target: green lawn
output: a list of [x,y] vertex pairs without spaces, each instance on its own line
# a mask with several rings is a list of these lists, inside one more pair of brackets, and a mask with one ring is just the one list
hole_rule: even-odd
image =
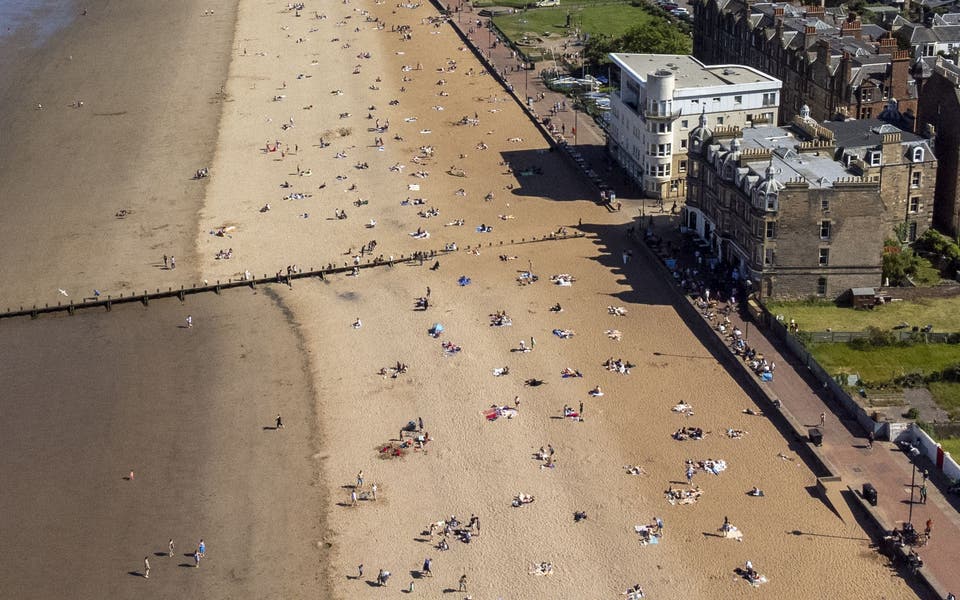
[[[950,382],[932,382],[928,384],[928,388],[935,400],[937,405],[949,413],[952,420],[960,420],[960,383]],[[956,440],[958,449],[960,449],[960,439]],[[955,455],[960,459],[960,454]]]
[[910,302],[893,302],[868,310],[855,310],[847,307],[841,308],[829,302],[818,303],[806,302],[777,303],[771,302],[766,305],[772,315],[783,315],[787,322],[795,318],[802,331],[824,331],[828,329],[835,331],[861,331],[872,325],[886,331],[903,322],[916,326],[933,325],[934,331],[945,332],[960,332],[960,297],[946,299],[933,299]]
[[591,6],[581,9],[572,10],[564,7],[536,9],[510,15],[495,17],[494,22],[506,36],[513,40],[521,40],[526,32],[542,37],[549,32],[549,37],[566,35],[566,14],[571,11],[571,21],[580,27],[582,31],[593,35],[604,34],[614,37],[620,36],[630,29],[640,25],[655,25],[662,20],[639,8],[624,4],[606,4]]
[[[816,359],[825,370],[832,375],[840,373],[857,374],[866,382],[884,382],[904,374],[921,371],[926,374],[941,370],[950,365],[960,361],[960,345],[952,344],[918,344],[906,347],[890,346],[872,348],[862,351],[851,348],[844,342],[834,344],[818,344],[812,347],[811,351]],[[960,395],[959,391],[944,389],[942,393]],[[956,406],[960,408],[960,397]]]
[[936,440],[942,445],[944,452],[949,452],[954,459],[960,458],[960,438],[951,438],[947,439]]

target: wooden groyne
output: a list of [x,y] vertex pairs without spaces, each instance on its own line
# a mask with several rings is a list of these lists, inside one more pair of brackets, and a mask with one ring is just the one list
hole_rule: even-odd
[[[240,288],[255,288],[259,285],[281,284],[290,286],[293,280],[315,278],[322,280],[328,276],[353,273],[355,269],[360,270],[392,266],[413,261],[433,261],[456,252],[495,247],[493,242],[455,250],[425,251],[411,255],[401,255],[392,259],[372,258],[355,265],[346,263],[339,267],[330,262],[326,267],[308,269],[288,274],[282,271],[272,276],[265,274],[261,277],[218,280],[214,283],[205,282],[201,285],[182,286],[178,288],[168,287],[166,291],[156,287],[152,292],[146,289],[142,292],[132,292],[87,299],[77,302],[37,305],[15,309],[9,308],[0,313],[0,319],[23,317],[38,318],[42,315],[57,313],[75,314],[77,310],[100,309],[111,311],[114,305],[138,303],[148,306],[151,301],[174,298],[184,302],[187,296],[204,293],[220,294],[225,290]],[[496,247],[583,238],[586,234],[579,232],[551,234],[506,242],[502,240],[497,243]]]

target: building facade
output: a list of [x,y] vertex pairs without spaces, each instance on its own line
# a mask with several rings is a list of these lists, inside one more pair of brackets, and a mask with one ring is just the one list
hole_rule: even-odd
[[933,140],[934,149],[938,157],[939,167],[935,193],[934,224],[940,231],[954,237],[960,235],[960,203],[957,198],[960,191],[960,68],[938,57],[931,64],[919,60],[915,66],[922,90],[918,113],[919,128]]
[[[719,126],[710,130],[705,115],[690,135],[688,196],[682,217],[684,225],[709,243],[710,252],[752,284],[754,292],[763,298],[837,297],[849,288],[881,285],[883,242],[894,235],[892,228],[911,229],[916,236],[929,227],[937,164],[927,142],[883,123],[858,121],[864,143],[851,144],[853,130],[836,133],[816,123],[805,110],[789,127],[744,129]],[[919,188],[910,189],[914,171],[921,174]]]
[[752,66],[783,81],[783,93],[780,105],[780,122],[789,122],[804,105],[809,106],[813,118],[819,121],[837,118],[879,118],[892,100],[896,100],[898,111],[904,120],[894,123],[902,129],[913,130],[912,119],[916,110],[917,92],[910,74],[910,51],[898,49],[897,42],[890,34],[872,26],[865,28],[858,19],[843,8],[827,9],[819,5],[798,5],[787,3],[751,2],[747,0],[694,0],[694,56],[706,63],[734,63]]
[[611,98],[611,116],[608,131],[608,147],[613,157],[637,182],[645,196],[678,202],[686,198],[687,154],[688,136],[702,114],[708,115],[713,122],[739,127],[776,123],[781,82],[752,68],[734,65],[707,66],[692,57],[681,55],[616,54],[609,55],[618,69],[620,88]]

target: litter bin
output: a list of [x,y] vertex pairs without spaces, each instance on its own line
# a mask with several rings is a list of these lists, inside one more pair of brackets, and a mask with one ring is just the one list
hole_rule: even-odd
[[822,433],[819,428],[812,428],[808,430],[808,435],[810,442],[817,446],[822,446],[823,438]]
[[862,487],[862,494],[863,498],[873,506],[877,506],[878,500],[878,493],[875,487],[870,483],[864,483]]

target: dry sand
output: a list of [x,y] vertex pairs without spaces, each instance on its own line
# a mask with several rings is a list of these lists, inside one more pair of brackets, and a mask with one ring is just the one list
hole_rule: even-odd
[[[620,261],[629,210],[610,214],[592,204],[593,195],[506,97],[447,26],[420,24],[435,11],[368,2],[308,6],[299,18],[280,1],[240,4],[225,94],[216,150],[198,222],[192,222],[194,183],[180,180],[194,168],[184,156],[176,172],[157,168],[156,194],[179,190],[175,208],[141,200],[133,217],[168,215],[171,232],[159,235],[146,224],[106,236],[103,248],[82,244],[113,215],[94,218],[79,210],[52,229],[56,237],[75,227],[78,238],[52,243],[47,259],[75,255],[84,272],[48,271],[30,252],[2,268],[23,277],[22,298],[59,284],[55,273],[92,288],[91,279],[117,281],[122,271],[135,288],[180,283],[192,275],[213,280],[344,261],[365,241],[378,240],[377,255],[493,243],[475,255],[462,251],[442,258],[439,271],[408,264],[283,286],[124,310],[11,324],[5,383],[2,479],[15,482],[0,511],[8,538],[1,561],[0,594],[24,597],[170,595],[194,592],[209,597],[378,597],[406,586],[427,555],[434,559],[434,578],[416,581],[416,593],[437,598],[466,573],[473,598],[613,598],[638,581],[651,597],[743,597],[757,593],[732,572],[748,558],[770,580],[760,591],[778,597],[910,598],[912,591],[877,556],[856,524],[842,521],[808,491],[816,478],[793,454],[768,420],[740,413],[754,404],[678,318],[669,291],[642,260]],[[697,505],[670,507],[661,492],[683,476],[683,459],[725,458],[727,472],[695,477],[706,493]],[[149,582],[128,574],[172,535],[184,552],[201,536],[209,542],[209,557],[200,570],[179,569],[157,556]],[[479,515],[482,534],[441,553],[420,535],[429,521]],[[381,461],[376,449],[419,415],[433,438],[425,453]],[[379,487],[378,501],[350,507],[349,487],[360,469]],[[576,224],[582,217],[587,238],[514,245],[508,243]],[[656,516],[666,521],[662,544],[641,547],[632,527]],[[480,411],[521,395],[519,417],[487,423]],[[427,179],[414,179],[412,158],[423,144],[435,148]],[[43,211],[31,208],[3,226],[28,232],[40,226]],[[558,468],[543,471],[530,455],[548,442],[557,449]],[[669,433],[686,424],[710,430],[705,441],[673,441]],[[746,533],[742,544],[713,536],[725,515]],[[612,355],[637,364],[630,375],[609,374],[599,364]],[[179,256],[177,271],[160,271],[151,264],[172,245]],[[582,424],[552,417],[583,400],[587,417]],[[490,328],[488,314],[504,308],[513,318],[512,327]],[[502,162],[542,169],[543,175],[520,177],[506,173]],[[411,368],[396,380],[376,374],[399,359]],[[518,287],[516,272],[532,265],[541,281]],[[380,567],[394,573],[387,591],[370,585]],[[578,277],[573,287],[554,287],[547,277],[560,272]],[[528,575],[533,562],[552,562],[552,576]],[[432,305],[426,313],[411,310],[429,285]],[[263,431],[278,410],[284,413],[285,431]],[[517,491],[537,497],[528,507],[509,506]],[[402,41],[390,26],[412,25],[413,41]],[[680,400],[694,405],[690,418],[669,411]],[[446,358],[441,340],[462,344],[463,352]],[[425,334],[435,321],[448,328],[440,340]],[[376,119],[391,119],[388,133],[369,132]],[[729,426],[750,432],[742,441],[725,438]],[[563,367],[580,369],[583,379],[560,379]],[[626,464],[642,464],[647,476],[625,475]],[[376,31],[362,10],[383,19],[387,29]],[[427,206],[400,206],[406,196],[426,198]],[[552,336],[554,327],[578,332],[570,341]],[[627,317],[608,316],[607,305],[626,306]],[[533,336],[533,353],[509,352]],[[286,154],[260,152],[279,138]],[[451,164],[467,170],[465,179],[443,173]],[[431,232],[429,241],[408,237],[419,226]],[[433,206],[442,214],[423,220],[416,211]],[[451,124],[477,113],[479,127]],[[744,495],[755,484],[766,490],[764,499]],[[131,467],[143,473],[131,482],[119,479]],[[213,254],[229,247],[235,258],[217,261]],[[548,382],[534,389],[522,385],[531,376]],[[612,327],[624,332],[620,343],[604,335]],[[511,375],[495,378],[490,371],[506,364]],[[597,384],[606,392],[599,400],[586,395]],[[283,200],[291,191],[313,195],[301,200]],[[188,310],[197,326],[179,329]],[[587,521],[573,523],[575,510],[587,511]],[[336,208],[348,211],[347,220],[332,220]],[[494,227],[493,233],[475,233],[481,222]],[[218,227],[232,227],[224,237],[208,233]],[[185,135],[179,119],[170,136]],[[349,578],[365,563],[363,580]],[[465,227],[443,227],[461,217]],[[182,249],[195,236],[195,252]]]

